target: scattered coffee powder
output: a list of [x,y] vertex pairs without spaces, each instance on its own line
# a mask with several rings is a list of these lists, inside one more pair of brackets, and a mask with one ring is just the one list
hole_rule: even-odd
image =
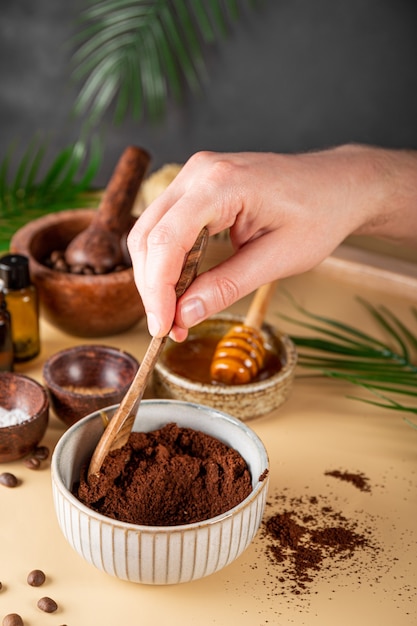
[[325,472],[325,476],[331,476],[350,483],[356,487],[361,491],[365,492],[369,492],[371,491],[368,478],[364,474],[360,472],[354,473],[346,471],[334,470]]
[[[360,563],[379,553],[380,548],[376,540],[372,536],[372,528],[369,523],[361,523],[358,519],[350,520],[335,508],[335,500],[323,495],[317,496],[308,495],[291,497],[284,491],[268,501],[267,506],[275,511],[264,519],[261,536],[270,566],[275,568],[270,572],[276,581],[274,595],[293,596],[301,597],[311,593],[314,582],[326,572],[327,576],[337,575],[342,569],[351,566],[356,561]],[[342,472],[338,470],[324,473],[348,481],[363,491],[371,492],[369,481],[363,473]],[[359,563],[357,571],[359,576],[362,567]]]
[[349,521],[330,506],[321,507],[314,497],[309,499],[310,513],[303,514],[307,503],[300,497],[294,504],[294,508],[277,513],[268,519],[265,524],[265,532],[270,542],[267,548],[267,554],[272,562],[283,564],[281,582],[290,583],[286,587],[291,593],[298,594],[306,590],[308,585],[314,581],[314,576],[328,566],[329,560],[335,563],[340,560],[350,558],[357,549],[372,548],[371,540],[366,534],[357,530],[354,523]]
[[92,476],[87,484],[85,474],[81,476],[80,485],[75,487],[75,494],[84,504],[108,517],[135,524],[167,526],[192,523],[211,518],[228,510],[239,503],[249,495],[252,489],[250,472],[245,461],[237,451],[205,433],[171,423],[158,430],[148,433],[131,433],[128,443],[120,449],[112,452],[106,457],[99,476]]

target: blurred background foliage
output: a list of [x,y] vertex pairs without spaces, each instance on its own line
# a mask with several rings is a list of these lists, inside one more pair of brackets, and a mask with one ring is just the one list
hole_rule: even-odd
[[76,27],[72,45],[74,49],[68,73],[68,80],[73,79],[79,87],[73,107],[74,116],[83,120],[79,139],[56,154],[51,154],[47,138],[39,135],[30,139],[19,158],[15,158],[16,145],[10,146],[0,163],[0,250],[7,250],[11,236],[23,223],[49,212],[76,207],[96,206],[100,197],[94,190],[94,181],[100,166],[105,133],[97,131],[106,113],[111,112],[115,124],[119,124],[129,116],[138,121],[145,118],[156,125],[164,118],[170,97],[181,103],[185,92],[196,93],[209,78],[204,55],[206,45],[215,43],[228,35],[230,24],[239,19],[243,8],[253,8],[263,0],[123,0],[90,1],[80,13],[74,16]]

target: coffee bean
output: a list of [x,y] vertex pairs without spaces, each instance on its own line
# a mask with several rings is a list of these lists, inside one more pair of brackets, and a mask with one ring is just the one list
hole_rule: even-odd
[[46,264],[54,270],[67,272],[69,269],[67,262],[66,264],[65,256],[64,252],[60,251],[53,251],[50,256],[46,261]]
[[37,446],[33,451],[33,456],[38,459],[41,460],[46,460],[49,456],[49,452],[50,454],[49,448],[46,446]]
[[31,571],[28,575],[27,580],[28,584],[34,587],[38,587],[42,585],[45,581],[46,577],[43,571],[38,569],[36,569]]
[[38,601],[37,605],[39,609],[47,613],[51,613],[55,612],[58,608],[58,606],[56,602],[52,599],[48,597],[43,597]]
[[17,477],[13,474],[8,472],[4,472],[0,474],[0,483],[4,486],[9,488],[13,488],[17,486],[18,485],[18,481]]
[[34,457],[29,457],[23,460],[23,462],[26,467],[33,470],[39,469],[40,465],[40,461],[38,458]]
[[[53,251],[48,258],[44,259],[43,263],[52,270],[80,275],[92,275],[96,274],[109,273],[108,271],[105,271],[100,268],[95,269],[87,265],[76,264],[70,265],[66,262],[64,251]],[[115,271],[118,272],[127,269],[131,265],[121,264],[109,270],[111,272]]]
[[50,260],[52,264],[54,264],[58,261],[64,259],[64,253],[61,251],[52,251],[50,256]]
[[69,267],[66,263],[64,259],[60,259],[56,261],[53,266],[53,269],[60,272],[67,272],[69,271]]
[[24,626],[24,623],[20,615],[16,614],[12,613],[14,614],[9,614],[4,617],[2,622],[2,626]]

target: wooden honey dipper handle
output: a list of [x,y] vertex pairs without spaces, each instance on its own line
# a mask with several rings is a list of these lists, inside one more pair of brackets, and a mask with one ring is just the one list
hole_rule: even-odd
[[244,325],[253,328],[260,329],[264,320],[269,304],[276,287],[276,282],[271,282],[259,287],[254,296],[244,321]]
[[264,362],[266,352],[261,331],[262,324],[271,298],[276,286],[275,282],[262,285],[257,291],[253,299],[243,324],[234,325],[219,342],[217,346],[211,363],[210,372],[213,381],[231,385],[249,383],[256,377]]

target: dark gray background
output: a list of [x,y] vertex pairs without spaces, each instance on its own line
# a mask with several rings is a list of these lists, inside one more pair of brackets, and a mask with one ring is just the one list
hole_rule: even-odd
[[[395,147],[417,147],[417,1],[411,0],[265,0],[262,10],[245,11],[245,18],[234,24],[228,39],[207,49],[208,80],[201,96],[188,95],[183,105],[172,104],[164,122],[155,127],[148,121],[128,121],[116,127],[108,116],[102,127],[105,148],[103,165],[96,183],[102,186],[106,183],[120,153],[127,144],[134,143],[145,147],[152,153],[154,169],[167,161],[181,162],[200,148],[224,151],[251,150],[295,151],[314,149],[344,142],[356,141]],[[77,138],[80,124],[70,114],[78,87],[70,81],[70,61],[73,50],[69,44],[78,13],[88,0],[0,0],[0,159],[12,141],[17,141],[17,155],[38,132],[49,137],[52,154]]]

